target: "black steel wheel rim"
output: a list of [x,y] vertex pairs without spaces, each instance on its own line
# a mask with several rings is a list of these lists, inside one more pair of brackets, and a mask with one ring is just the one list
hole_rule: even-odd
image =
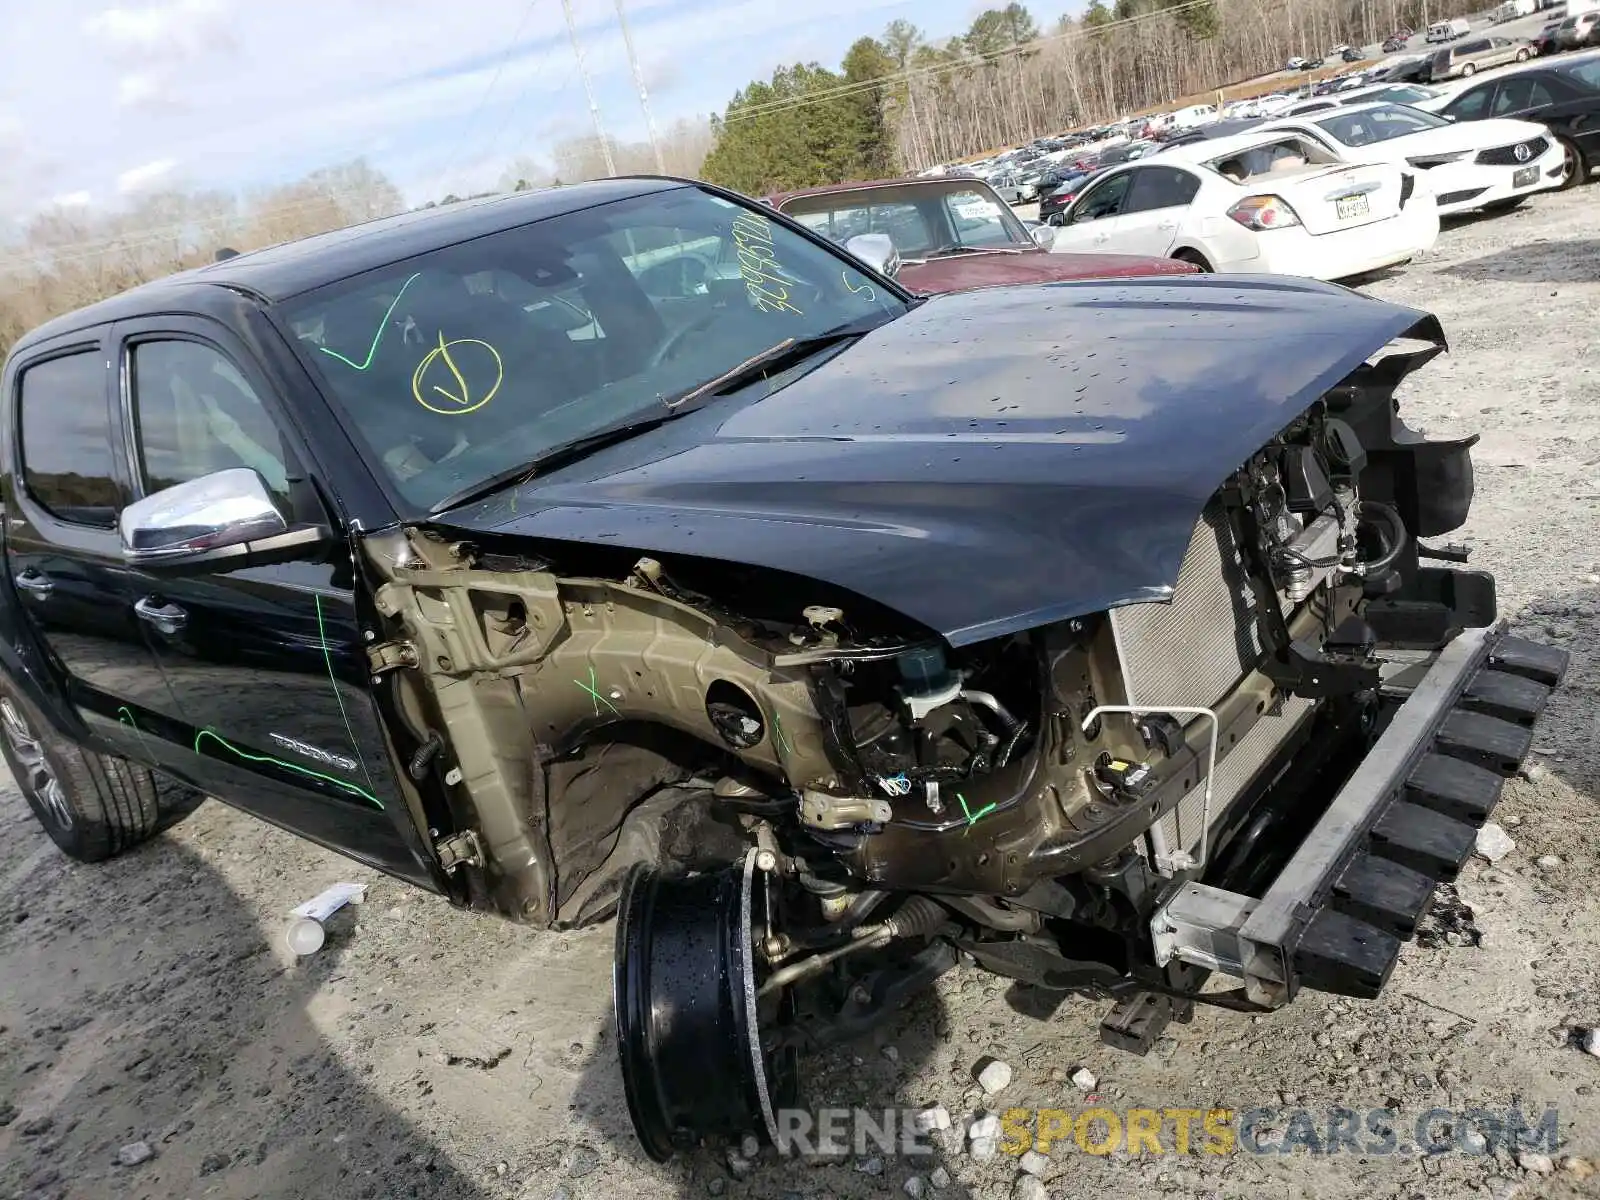
[[792,1062],[780,1055],[776,1061],[762,1047],[758,1022],[751,1021],[756,982],[748,972],[752,931],[766,922],[765,890],[752,887],[747,921],[744,900],[748,860],[720,871],[685,877],[666,877],[646,866],[635,867],[625,882],[619,907],[613,985],[619,1059],[630,1116],[643,1150],[660,1163],[707,1137],[770,1130],[772,1107],[790,1099],[794,1077]]

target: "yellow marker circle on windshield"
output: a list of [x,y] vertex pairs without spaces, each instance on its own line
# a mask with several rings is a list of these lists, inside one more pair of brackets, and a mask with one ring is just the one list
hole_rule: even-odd
[[412,378],[413,397],[425,408],[441,415],[463,415],[477,410],[492,400],[503,382],[503,362],[496,348],[481,339],[467,338],[446,340],[441,331],[438,343],[417,365]]

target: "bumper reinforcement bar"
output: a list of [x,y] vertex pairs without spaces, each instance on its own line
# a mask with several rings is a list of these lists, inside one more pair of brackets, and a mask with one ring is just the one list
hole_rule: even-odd
[[1154,914],[1151,925],[1156,960],[1162,967],[1175,960],[1242,979],[1249,1000],[1272,1009],[1291,1001],[1301,987],[1364,998],[1376,997],[1392,971],[1402,943],[1413,935],[1439,883],[1452,881],[1473,850],[1477,832],[1498,802],[1506,778],[1518,771],[1532,747],[1532,726],[1568,670],[1569,653],[1508,634],[1504,625],[1465,631],[1443,649],[1281,873],[1259,899],[1192,881],[1184,883]]

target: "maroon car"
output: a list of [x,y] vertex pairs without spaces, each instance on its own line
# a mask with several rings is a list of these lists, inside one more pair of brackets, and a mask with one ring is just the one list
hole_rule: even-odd
[[930,177],[841,184],[770,195],[765,202],[840,245],[867,234],[888,235],[899,260],[898,280],[911,289],[922,293],[941,293],[997,285],[1082,279],[1192,273],[1199,268],[1178,260],[1125,254],[1053,253],[1048,249],[1054,235],[1049,226],[1026,227],[985,181],[968,177]]

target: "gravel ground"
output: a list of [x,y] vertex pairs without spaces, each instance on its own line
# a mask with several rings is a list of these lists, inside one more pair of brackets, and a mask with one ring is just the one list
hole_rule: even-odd
[[[1576,669],[1539,729],[1536,781],[1513,781],[1498,814],[1517,847],[1493,867],[1474,859],[1440,927],[1406,949],[1383,1000],[1357,1004],[1310,993],[1283,1012],[1252,1017],[1205,1009],[1142,1060],[1101,1047],[1095,1031],[1105,1005],[1071,999],[1046,1020],[1015,1011],[1000,980],[959,969],[873,1041],[809,1067],[816,1103],[944,1104],[959,1118],[981,1105],[972,1071],[991,1055],[1015,1069],[998,1103],[1081,1108],[1087,1100],[1069,1076],[1086,1065],[1107,1104],[1163,1107],[1400,1107],[1409,1116],[1434,1108],[1557,1106],[1564,1145],[1553,1164],[1504,1154],[1090,1156],[1067,1144],[1043,1167],[1044,1187],[1018,1182],[1014,1158],[976,1159],[947,1146],[933,1159],[801,1165],[764,1158],[740,1179],[712,1155],[658,1169],[635,1150],[616,1076],[608,1020],[611,929],[545,936],[468,915],[211,803],[151,845],[107,866],[75,866],[53,851],[9,785],[0,796],[0,1195],[51,1197],[446,1197],[895,1196],[939,1167],[953,1178],[932,1196],[1166,1195],[1387,1198],[1596,1194],[1568,1155],[1600,1160],[1600,1061],[1573,1043],[1600,1015],[1600,972],[1589,930],[1600,922],[1593,813],[1600,759],[1593,705],[1600,669],[1590,633],[1600,598],[1600,357],[1595,338],[1600,276],[1594,188],[1539,199],[1510,215],[1451,226],[1427,260],[1366,286],[1373,294],[1439,312],[1453,352],[1420,371],[1403,394],[1409,414],[1434,434],[1480,430],[1474,561],[1500,576],[1504,609],[1528,631],[1571,647]],[[341,879],[369,880],[368,900],[320,954],[293,966],[277,951],[284,912]],[[117,1165],[118,1149],[143,1140],[154,1155],[136,1166]]]

